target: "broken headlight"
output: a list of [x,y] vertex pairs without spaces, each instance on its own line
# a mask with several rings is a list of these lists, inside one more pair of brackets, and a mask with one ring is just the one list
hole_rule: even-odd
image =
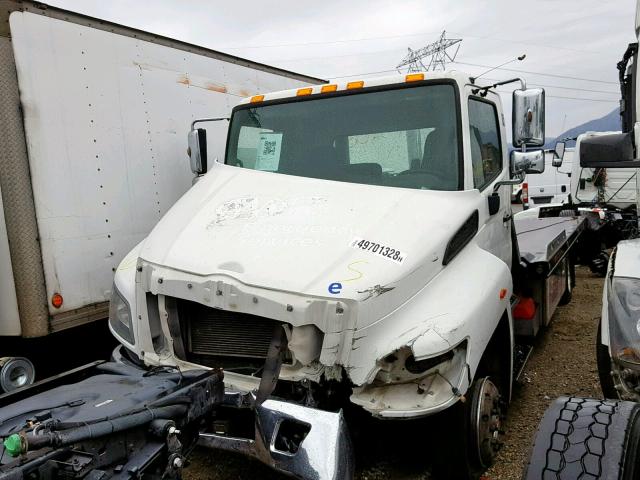
[[610,284],[608,299],[609,328],[611,353],[614,360],[635,369],[640,369],[640,279],[618,277],[614,277]]
[[122,339],[130,344],[135,344],[130,306],[114,285],[109,307],[109,324],[114,333]]
[[374,381],[375,386],[412,382],[423,378],[427,375],[431,374],[448,372],[449,368],[454,364],[453,360],[456,355],[466,355],[466,341],[454,348],[441,354],[419,360],[416,360],[410,347],[406,346],[388,355],[379,361],[380,369]]

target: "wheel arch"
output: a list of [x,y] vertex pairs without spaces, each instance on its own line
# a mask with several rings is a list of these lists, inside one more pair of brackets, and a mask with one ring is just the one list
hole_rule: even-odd
[[[500,320],[495,329],[480,360],[475,377],[476,379],[481,377],[488,376],[496,380],[500,389],[504,394],[506,399],[510,399],[512,391],[513,365],[513,352],[514,348],[513,331],[512,323],[510,319],[509,313],[506,309],[502,315]],[[505,364],[510,367],[505,369]]]

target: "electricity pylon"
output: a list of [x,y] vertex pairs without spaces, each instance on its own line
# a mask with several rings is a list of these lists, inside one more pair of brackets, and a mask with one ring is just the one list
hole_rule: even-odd
[[[396,68],[399,70],[406,66],[408,72],[412,72],[436,70],[440,67],[445,70],[447,61],[453,62],[459,50],[462,39],[456,39],[446,38],[446,31],[443,31],[438,40],[424,47],[417,50],[408,49],[408,53]],[[447,49],[457,45],[452,55],[447,50]],[[428,57],[430,59],[427,66],[422,60]]]

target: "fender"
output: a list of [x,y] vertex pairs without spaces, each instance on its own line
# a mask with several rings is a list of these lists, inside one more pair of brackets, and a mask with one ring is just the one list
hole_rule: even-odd
[[[509,301],[512,291],[512,277],[509,269],[503,261],[479,247],[474,240],[444,269],[408,301],[385,317],[370,325],[355,331],[347,367],[350,378],[357,386],[372,382],[379,370],[376,361],[404,346],[411,346],[415,358],[427,358],[452,348],[467,340],[467,365],[473,378],[483,354],[505,311],[510,311]],[[513,339],[513,328],[511,316],[509,315],[511,334]]]

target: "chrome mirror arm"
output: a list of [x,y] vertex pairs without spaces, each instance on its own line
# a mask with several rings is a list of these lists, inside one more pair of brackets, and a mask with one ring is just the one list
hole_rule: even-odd
[[523,183],[525,178],[525,172],[520,172],[514,179],[500,181],[495,184],[493,188],[493,193],[497,193],[500,187],[508,185],[512,186],[513,185],[517,185]]

